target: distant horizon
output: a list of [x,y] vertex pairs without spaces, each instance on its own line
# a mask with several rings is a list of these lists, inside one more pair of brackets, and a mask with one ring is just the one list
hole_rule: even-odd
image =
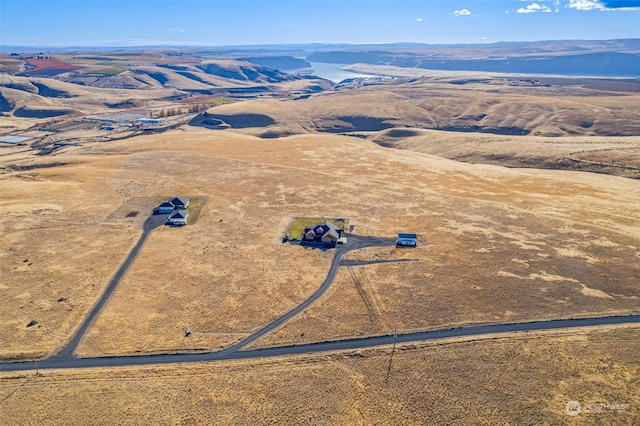
[[638,37],[637,24],[640,20],[640,0],[307,0],[129,0],[3,0],[0,4],[0,46],[41,47],[54,48],[85,47],[127,48],[152,46],[209,47],[331,44],[367,45],[401,43],[415,43],[432,45],[471,44],[489,44],[503,42],[527,42],[557,40],[601,40],[634,39]]
[[407,45],[430,46],[467,46],[479,45],[488,46],[502,44],[519,44],[538,43],[561,42],[597,42],[632,41],[636,40],[640,42],[640,37],[627,38],[599,39],[592,38],[588,39],[549,39],[527,40],[506,40],[491,42],[446,43],[430,43],[406,41],[384,42],[374,42],[350,43],[346,42],[326,43],[322,42],[296,43],[245,44],[218,45],[198,44],[177,44],[167,43],[163,44],[131,45],[66,45],[62,46],[50,45],[20,45],[16,44],[8,45],[0,44],[0,49],[5,50],[12,48],[21,49],[49,49],[60,50],[83,49],[104,49],[108,50],[115,49],[155,49],[174,48],[178,49],[182,48],[187,49],[191,48],[198,49],[216,48],[220,49],[245,48],[294,47],[331,46],[392,46],[396,45],[401,46]]

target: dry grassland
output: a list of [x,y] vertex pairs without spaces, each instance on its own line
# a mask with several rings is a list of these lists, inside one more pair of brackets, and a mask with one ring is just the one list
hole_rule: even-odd
[[[537,136],[638,136],[640,94],[636,92],[629,93],[595,89],[581,85],[515,86],[501,78],[490,78],[480,75],[475,77],[428,77],[411,80],[404,79],[366,86],[353,90],[320,93],[305,100],[246,102],[212,110],[219,113],[242,112],[262,113],[271,117],[278,123],[271,131],[300,133],[318,128],[329,128],[343,117],[362,117],[379,120],[399,128],[442,130],[455,130],[463,132],[485,131],[490,133]],[[365,131],[356,127],[353,131]]]
[[496,164],[511,167],[519,167],[583,171],[609,174],[638,179],[640,178],[640,136],[619,137],[587,136],[581,137],[517,137],[502,135],[472,134],[464,134],[431,130],[421,130],[417,129],[405,130],[391,129],[371,135],[371,140],[383,146],[414,151],[470,163]]
[[0,72],[13,73],[17,73],[22,69],[23,65],[22,61],[8,57],[2,56],[0,59]]
[[[15,109],[22,107],[37,110],[55,110],[72,111],[83,116],[107,112],[106,104],[112,104],[127,103],[147,107],[159,106],[167,103],[164,99],[180,95],[182,93],[175,89],[158,87],[153,90],[133,89],[120,89],[85,86],[56,80],[49,78],[34,78],[0,75],[0,95]],[[53,96],[45,96],[40,94],[49,91],[57,94]],[[15,119],[11,118],[6,121],[12,121]]]
[[[219,131],[190,127],[106,143],[95,142],[95,130],[81,127],[51,136],[84,138],[84,142],[42,157],[18,147],[0,149],[0,343],[0,360],[43,358],[63,348],[141,234],[142,224],[154,205],[169,196],[186,196],[199,203],[187,227],[156,229],[77,349],[80,356],[219,350],[240,340],[307,299],[324,280],[334,253],[279,243],[290,217],[348,217],[357,234],[392,238],[399,232],[417,232],[420,244],[416,249],[378,248],[350,252],[345,260],[406,260],[410,261],[341,267],[335,281],[321,299],[295,318],[252,344],[253,348],[475,324],[637,313],[640,294],[640,179],[534,168],[578,168],[638,178],[640,137],[604,137],[608,134],[640,134],[640,96],[584,87],[513,87],[490,76],[440,74],[403,82],[315,95],[306,100],[255,100],[220,106],[209,111],[219,115],[262,114],[276,124]],[[198,364],[0,374],[0,424],[259,424],[637,424],[640,420],[639,327],[618,327],[493,336],[471,341],[451,340],[329,354]],[[155,108],[179,90],[108,90],[54,81],[3,76],[1,95],[15,107],[68,108],[87,114],[104,113],[106,101]],[[629,404],[627,412],[567,416],[563,408],[568,401]],[[539,137],[447,132],[432,129],[467,129],[471,126],[525,132]],[[36,121],[7,117],[0,126],[1,134],[29,128]],[[71,98],[42,97],[33,81]],[[530,169],[507,169],[496,165],[459,163],[442,157],[469,162],[534,167]],[[302,90],[308,82],[281,83],[280,90]],[[317,133],[351,131],[355,137]],[[175,88],[188,83],[175,77]],[[483,77],[490,82],[461,81]]]
[[[0,132],[3,136],[15,131],[23,131],[33,127],[34,124],[32,119],[27,119],[13,118],[10,120],[4,120],[0,125]],[[3,148],[0,153],[4,153],[6,146],[0,146]]]
[[508,79],[480,73],[441,73],[430,74],[414,80],[403,79],[358,88],[318,94],[304,100],[262,100],[258,102],[243,102],[210,110],[214,114],[226,115],[241,114],[260,114],[276,122],[271,126],[236,129],[237,132],[267,138],[319,132],[348,132],[386,147],[406,149],[471,163],[495,164],[504,166],[587,171],[640,179],[640,93],[608,90],[605,86],[594,88],[578,79],[560,84],[553,83],[549,86],[512,86],[515,76]]
[[[252,163],[233,167],[232,193],[225,192],[218,164],[208,171],[189,161],[192,181],[216,182],[208,208],[215,209],[207,222],[199,222],[196,227],[154,234],[149,242],[163,248],[183,237],[179,250],[145,250],[86,339],[83,355],[162,351],[214,349],[232,342],[301,302],[324,279],[330,255],[272,243],[280,221],[276,219],[306,205],[313,212],[346,213],[359,219],[357,233],[392,237],[398,230],[411,229],[426,237],[427,245],[411,253],[417,262],[363,267],[372,282],[371,299],[380,298],[385,317],[373,334],[388,333],[393,328],[403,331],[453,324],[634,312],[637,306],[637,234],[631,218],[639,215],[633,201],[636,182],[613,179],[608,187],[586,185],[582,176],[556,181],[553,173],[544,175],[486,167],[467,173],[456,173],[457,164],[431,158],[413,158],[342,138],[333,143],[322,137],[299,137],[271,143],[224,134],[234,143],[216,144],[211,133],[196,133],[180,138],[190,146],[189,154],[174,155],[171,161],[185,161],[203,148],[213,157],[239,158]],[[342,322],[360,336],[360,323],[348,320],[355,306],[367,307],[352,290],[350,298],[339,294],[319,316],[328,321]],[[172,279],[160,285],[168,269],[189,271],[189,277]],[[312,165],[326,156],[334,159],[331,174]],[[331,187],[334,197],[317,197],[319,188]],[[195,332],[197,339],[184,339],[182,332],[188,328]],[[298,167],[280,160],[288,155],[298,160]],[[324,339],[337,337],[328,326]],[[323,338],[313,330],[306,339]],[[203,135],[210,146],[197,145]],[[620,208],[628,209],[628,216],[620,217]],[[289,343],[288,339],[276,339],[270,343]],[[293,336],[303,333],[310,327],[301,327]],[[620,202],[612,212],[612,199]],[[243,208],[232,206],[239,199]],[[623,190],[616,182],[626,183]]]
[[[625,234],[603,233],[600,225],[589,225],[589,211],[578,221],[579,206],[569,217],[558,217],[556,208],[524,207],[520,210],[495,203],[491,206],[480,207],[458,201],[457,205],[446,207],[448,214],[433,207],[425,208],[421,216],[407,221],[409,228],[420,235],[420,246],[416,249],[376,248],[351,252],[347,260],[410,259],[406,262],[343,267],[329,291],[314,305],[279,329],[253,344],[254,347],[296,344],[377,334],[390,334],[476,323],[520,322],[544,319],[633,313],[638,311],[638,245]],[[382,221],[390,224],[397,213],[389,206],[389,214],[381,213]],[[404,211],[400,217],[411,217]]]
[[[640,330],[636,325],[555,332],[495,336],[473,341],[453,340],[398,346],[395,351],[388,347],[346,352],[270,359],[131,368],[64,370],[0,374],[0,416],[5,424],[36,424],[43,425],[76,424],[88,425],[149,424],[357,424],[361,425],[440,424],[632,425],[640,422],[640,366],[637,355]],[[602,403],[629,405],[619,412],[582,413],[576,417],[567,416],[565,405],[574,399],[583,405]]]
[[[105,286],[126,253],[139,236],[139,230],[127,229],[127,224],[106,222],[104,218],[126,200],[122,194],[107,191],[102,181],[121,165],[118,156],[95,159],[88,164],[72,156],[64,159],[74,165],[5,173],[1,177],[0,192],[3,202],[3,218],[0,224],[0,231],[3,235],[0,252],[1,290],[0,316],[3,320],[0,329],[0,340],[2,344],[1,358],[39,357],[49,353],[67,339]],[[28,160],[28,164],[46,163],[41,160]],[[39,321],[35,326],[26,327],[31,320]],[[122,187],[128,182],[120,182]]]
[[[385,149],[366,141],[341,136],[311,135],[265,140],[228,131],[188,128],[116,142],[72,147],[54,158],[68,165],[2,174],[2,194],[8,209],[2,220],[2,318],[7,318],[1,331],[5,358],[42,356],[60,347],[96,299],[140,233],[136,218],[112,219],[117,210],[126,216],[128,199],[176,195],[208,197],[195,224],[178,229],[164,228],[155,231],[79,348],[82,355],[201,350],[213,350],[231,344],[300,303],[315,290],[326,276],[332,253],[276,243],[283,218],[293,216],[345,216],[357,220],[357,234],[391,237],[402,231],[418,232],[422,247],[409,251],[380,250],[379,257],[412,257],[414,262],[356,267],[341,270],[339,280],[320,303],[257,345],[294,342],[305,331],[308,340],[412,330],[456,324],[637,312],[640,247],[637,219],[640,215],[640,184],[633,180],[583,173],[507,169],[485,165],[469,165],[406,151]],[[19,165],[51,162],[53,157],[16,161]],[[352,255],[370,259],[375,253],[366,252]],[[377,312],[377,318],[367,311],[368,302]],[[356,276],[367,302],[355,286]],[[37,326],[25,327],[33,319],[39,320]],[[328,334],[307,330],[320,327]],[[185,328],[194,333],[185,339]]]
[[[41,358],[63,347],[138,237],[145,214],[161,199],[174,194],[202,200],[197,220],[185,227],[156,229],[78,349],[80,356],[215,350],[231,345],[306,299],[324,280],[333,254],[279,243],[284,219],[294,216],[353,217],[357,234],[388,237],[403,231],[419,233],[417,249],[375,248],[349,253],[349,260],[407,259],[411,262],[342,267],[330,290],[305,312],[252,345],[259,347],[481,323],[602,315],[637,312],[640,253],[640,183],[634,180],[594,174],[465,164],[407,150],[392,150],[363,139],[334,135],[302,135],[279,139],[255,138],[267,129],[216,131],[187,127],[162,134],[68,148],[52,157],[32,157],[13,151],[1,158],[0,192],[5,210],[0,222],[0,319],[1,358]],[[0,417],[9,424],[233,423],[396,424],[464,423],[469,424],[637,424],[640,389],[637,353],[638,326],[498,336],[468,342],[454,341],[399,346],[395,352],[387,348],[262,360],[125,368],[0,374]],[[569,402],[630,404],[626,412],[567,416],[563,407]],[[527,138],[524,146],[534,147],[535,138]],[[472,134],[458,138],[474,143]]]

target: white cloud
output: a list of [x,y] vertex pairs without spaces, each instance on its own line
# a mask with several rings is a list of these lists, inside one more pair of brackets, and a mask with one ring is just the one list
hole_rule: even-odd
[[600,10],[605,9],[604,5],[600,1],[594,0],[570,0],[567,8],[573,8],[579,10],[595,10],[593,9]]
[[424,20],[421,18],[416,18],[415,22],[416,21],[417,22],[421,22]]
[[454,15],[459,16],[468,16],[472,14],[468,9],[460,9],[462,10],[458,10],[454,11]]
[[640,0],[570,0],[566,7],[582,11],[596,10],[607,11],[635,11],[640,10]]
[[544,5],[541,5],[537,3],[533,3],[528,5],[524,8],[520,8],[515,11],[518,13],[527,13],[546,12],[551,12],[551,10],[548,6]]

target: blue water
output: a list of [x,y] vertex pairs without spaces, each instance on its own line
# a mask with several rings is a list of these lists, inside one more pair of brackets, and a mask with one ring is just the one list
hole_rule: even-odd
[[314,70],[313,75],[319,77],[327,79],[332,81],[338,83],[346,79],[353,78],[375,77],[376,76],[365,74],[357,73],[339,69],[340,68],[349,64],[322,63],[320,62],[311,62],[311,68],[307,68],[292,70],[287,72],[293,73],[303,71],[307,71]]

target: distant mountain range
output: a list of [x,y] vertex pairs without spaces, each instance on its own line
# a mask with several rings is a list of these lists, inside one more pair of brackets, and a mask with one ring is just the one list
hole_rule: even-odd
[[428,56],[416,54],[399,54],[392,52],[325,52],[311,54],[307,59],[314,62],[345,64],[358,63],[438,70],[461,71],[473,71],[530,74],[551,74],[574,75],[603,76],[619,76],[640,77],[640,54],[609,52],[551,56],[547,55],[482,59],[433,58]]
[[439,45],[415,43],[364,44],[296,44],[229,46],[173,46],[103,47],[44,47],[0,46],[0,53],[7,55],[39,52],[47,54],[69,52],[107,51],[114,52],[119,49],[162,50],[189,52],[201,58],[211,57],[240,59],[266,67],[284,71],[308,67],[310,62],[349,64],[359,63],[440,70],[476,71],[534,74],[549,74],[640,77],[640,39],[619,39],[615,40],[569,40],[518,42],[505,42],[486,44],[469,44]]
[[357,63],[439,70],[499,72],[506,73],[579,75],[600,76],[621,76],[636,77],[640,76],[640,39],[623,39],[621,40],[587,41],[552,41],[459,45],[427,45],[401,46],[377,46],[358,49],[354,46],[330,50],[316,51],[306,57],[307,61],[343,64],[352,64]]

